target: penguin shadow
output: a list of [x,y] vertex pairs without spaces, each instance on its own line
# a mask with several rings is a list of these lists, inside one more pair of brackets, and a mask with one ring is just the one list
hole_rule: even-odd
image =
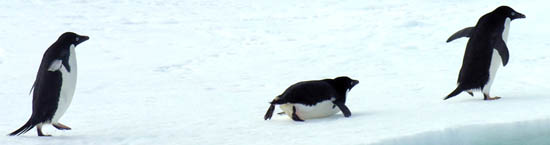
[[504,96],[500,99],[498,100],[502,100],[504,102],[512,101],[514,102],[529,101],[533,101],[549,99],[547,96],[533,95],[511,95],[509,96]]
[[63,140],[81,140],[86,138],[86,136],[73,136],[75,135],[67,136],[62,135],[46,136],[39,137],[31,135],[29,136],[20,136],[18,137],[30,140],[39,140],[43,141],[46,140],[50,141]]
[[[464,99],[456,101],[452,101],[452,103],[489,103],[508,102],[512,102],[531,101],[541,100],[546,97],[541,96],[525,95],[526,96],[511,95],[509,96],[498,96],[501,97],[501,98],[497,100],[483,100],[483,96],[476,96],[470,97],[472,96],[466,96],[470,98],[466,99]],[[450,100],[446,100],[443,102],[448,102]]]
[[286,119],[274,119],[270,121],[285,122],[292,122],[293,124],[312,123],[323,123],[335,121],[344,121],[352,119],[355,119],[367,116],[373,116],[371,115],[375,113],[369,112],[352,112],[352,115],[349,117],[344,117],[344,115],[342,113],[338,113],[334,115],[328,117],[318,118],[306,120],[302,122],[296,121],[294,121],[287,116],[286,114],[275,114],[278,116]]
[[304,122],[319,123],[317,122],[321,123],[321,122],[323,123],[335,121],[345,121],[352,120],[368,116],[373,116],[371,115],[375,113],[367,112],[352,112],[352,115],[348,117],[343,117],[345,116],[341,113],[336,114],[328,117],[323,118],[319,118],[315,119],[307,120]]

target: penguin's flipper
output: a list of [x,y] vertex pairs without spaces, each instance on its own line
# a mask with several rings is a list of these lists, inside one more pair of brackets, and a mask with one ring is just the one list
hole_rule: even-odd
[[449,37],[447,41],[446,41],[447,43],[459,38],[464,37],[470,37],[471,33],[474,29],[476,27],[468,27],[463,29],[459,31],[458,31]]
[[59,59],[57,59],[51,62],[49,67],[48,70],[49,71],[56,71],[60,70],[63,63],[63,61]]
[[71,130],[71,128],[67,126],[60,123],[53,123],[52,125],[59,130]]
[[300,119],[296,113],[296,108],[294,105],[293,108],[292,118],[294,121],[298,121],[302,122],[305,120]]
[[342,112],[344,115],[344,117],[350,117],[351,115],[351,113],[348,107],[347,106],[346,107],[344,103],[335,103],[336,107],[337,105],[338,107]]
[[266,120],[271,119],[271,118],[273,114],[273,112],[275,108],[274,104],[271,104],[266,113],[264,116],[264,120]]
[[509,58],[509,52],[507,47],[506,44],[503,39],[497,39],[495,43],[494,41],[495,50],[496,49],[501,57],[503,65],[504,66],[506,66],[508,62]]
[[448,99],[457,95],[461,93],[463,90],[460,86],[460,84],[456,89],[443,99],[444,100]]

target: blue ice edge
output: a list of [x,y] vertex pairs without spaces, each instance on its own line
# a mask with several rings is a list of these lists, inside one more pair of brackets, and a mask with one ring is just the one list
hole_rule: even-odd
[[444,129],[437,131],[431,131],[414,135],[384,140],[370,145],[550,145],[550,119],[543,119],[545,120],[525,121],[512,123],[477,125],[472,125],[455,128]]

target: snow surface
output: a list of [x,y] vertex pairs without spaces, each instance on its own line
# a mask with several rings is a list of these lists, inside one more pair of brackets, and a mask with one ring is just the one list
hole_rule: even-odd
[[495,124],[473,125],[428,132],[410,136],[395,138],[397,139],[389,139],[380,143],[376,143],[371,145],[547,145],[550,141],[548,137],[550,134],[550,125],[549,120],[538,120],[534,121],[530,121],[511,123],[499,124]]
[[[7,134],[23,125],[30,115],[32,97],[28,95],[43,53],[64,31],[71,31],[90,36],[90,40],[77,47],[79,70],[78,82],[73,102],[60,121],[74,130],[59,131],[50,126],[44,126],[44,133],[55,135],[50,138],[37,137],[34,129],[19,137],[0,136],[0,143],[21,145],[44,144],[70,145],[79,144],[143,144],[232,145],[255,144],[267,145],[298,144],[332,145],[337,144],[356,145],[369,144],[416,134],[462,126],[517,122],[550,118],[550,86],[546,83],[550,78],[550,43],[547,36],[550,24],[547,1],[540,0],[526,1],[513,0],[461,1],[333,0],[259,0],[171,0],[162,1],[136,0],[131,1],[99,0],[23,0],[0,2],[0,33],[0,94],[1,104],[0,130]],[[501,5],[509,5],[528,18],[512,21],[508,45],[511,60],[508,65],[500,69],[490,93],[504,98],[496,101],[483,101],[480,93],[471,98],[465,93],[443,102],[442,98],[454,90],[467,39],[444,43],[449,36],[462,28],[475,25],[480,16]],[[340,113],[328,118],[311,120],[302,123],[294,122],[286,116],[276,116],[265,122],[262,117],[269,106],[268,102],[292,84],[299,81],[332,78],[345,75],[361,81],[349,94],[347,104],[353,115],[347,119]]]

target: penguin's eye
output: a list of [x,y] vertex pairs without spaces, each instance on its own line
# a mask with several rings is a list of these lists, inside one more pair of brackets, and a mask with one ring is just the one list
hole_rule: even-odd
[[511,15],[514,16],[517,14],[514,12],[512,12]]
[[76,41],[79,41],[79,37],[76,37]]

